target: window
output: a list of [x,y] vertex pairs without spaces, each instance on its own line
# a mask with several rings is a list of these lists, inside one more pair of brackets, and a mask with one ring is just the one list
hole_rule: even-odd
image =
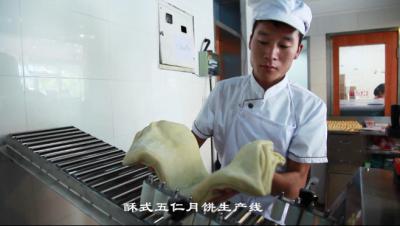
[[333,115],[352,116],[390,116],[390,106],[397,103],[397,45],[398,35],[397,31],[389,31],[385,32],[373,32],[361,34],[338,35],[332,37],[333,65]]

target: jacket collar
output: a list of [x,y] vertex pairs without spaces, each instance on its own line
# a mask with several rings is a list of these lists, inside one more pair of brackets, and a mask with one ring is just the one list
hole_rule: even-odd
[[256,97],[263,98],[264,100],[268,98],[273,96],[278,93],[285,88],[288,84],[288,80],[285,74],[284,78],[281,81],[274,85],[269,88],[265,91],[263,87],[261,87],[259,83],[256,80],[253,73],[250,76],[250,83],[251,91]]

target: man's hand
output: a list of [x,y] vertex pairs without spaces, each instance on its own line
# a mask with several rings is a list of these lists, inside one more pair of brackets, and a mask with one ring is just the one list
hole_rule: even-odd
[[299,195],[300,188],[304,188],[306,183],[308,174],[310,169],[310,164],[303,163],[299,163],[289,159],[287,161],[287,172],[281,173],[275,173],[273,178],[272,185],[272,195],[278,195],[282,192],[284,192],[286,197],[293,199],[297,198]]
[[216,204],[221,203],[226,201],[240,192],[237,191],[229,188],[224,188],[226,189],[215,189],[211,192],[215,195],[214,196],[212,199],[208,200],[208,202],[211,202]]

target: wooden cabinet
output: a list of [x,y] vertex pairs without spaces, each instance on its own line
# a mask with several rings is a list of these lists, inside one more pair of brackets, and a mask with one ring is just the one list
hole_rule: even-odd
[[366,137],[357,133],[348,133],[344,134],[336,133],[328,133],[328,157],[329,161],[328,165],[344,164],[357,165],[363,164],[366,159],[365,148],[366,150]]

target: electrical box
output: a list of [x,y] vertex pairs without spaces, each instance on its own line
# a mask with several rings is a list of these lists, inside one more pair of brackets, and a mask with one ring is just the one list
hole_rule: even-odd
[[199,54],[198,58],[199,60],[199,76],[214,76],[218,75],[219,70],[218,55],[214,53],[211,51],[200,51]]
[[161,0],[159,0],[159,34],[160,68],[164,69],[194,72],[195,62],[194,37],[194,20],[193,16],[171,4]]

